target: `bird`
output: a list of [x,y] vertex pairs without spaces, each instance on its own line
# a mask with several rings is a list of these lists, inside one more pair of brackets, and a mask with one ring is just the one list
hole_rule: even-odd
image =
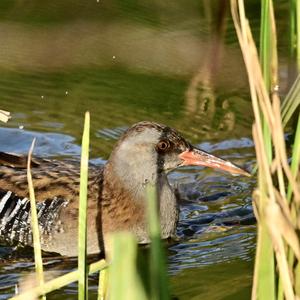
[[[116,143],[106,163],[101,166],[90,165],[88,183],[87,222],[88,233],[87,240],[87,251],[89,255],[104,252],[108,237],[113,233],[126,230],[133,233],[140,244],[150,243],[146,213],[147,200],[146,185],[151,184],[156,186],[162,239],[168,239],[175,236],[179,217],[178,194],[168,181],[168,173],[176,168],[184,166],[204,166],[223,170],[235,175],[242,175],[249,176],[248,172],[228,161],[222,159],[197,148],[184,139],[176,130],[168,126],[148,121],[143,121],[135,124],[126,130]],[[78,162],[70,159],[65,161],[34,157],[31,161],[31,171],[36,198],[42,250],[66,256],[77,256],[77,244],[80,170]],[[30,208],[26,166],[27,162],[27,156],[0,152],[0,243],[29,246],[33,245],[30,223]]]

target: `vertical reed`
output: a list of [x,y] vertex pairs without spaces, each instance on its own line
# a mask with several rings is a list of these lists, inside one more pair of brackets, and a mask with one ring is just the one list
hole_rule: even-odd
[[80,182],[79,205],[79,215],[78,248],[78,268],[79,272],[78,289],[78,299],[82,300],[87,298],[88,289],[87,274],[87,209],[88,175],[89,146],[90,116],[89,112],[86,112],[85,115],[84,127],[82,139],[81,165],[80,168]]
[[158,299],[165,300],[170,298],[169,293],[168,286],[168,282],[166,272],[166,266],[165,257],[161,243],[160,223],[159,218],[159,213],[157,197],[157,190],[155,186],[148,184],[147,186],[148,208],[149,233],[151,238],[150,253],[150,277],[151,299]]
[[[30,167],[31,167],[31,163],[32,153],[34,148],[35,142],[35,138],[32,143],[28,154],[27,169],[27,175],[29,194],[30,201],[30,205],[31,223],[33,243],[34,250],[35,266],[37,281],[39,285],[43,285],[44,283],[44,279],[43,266],[40,239],[39,227],[36,207],[36,203],[34,190],[31,172]],[[41,298],[46,299],[45,295]]]
[[123,300],[127,299],[136,300],[148,300],[146,289],[140,273],[138,269],[138,247],[136,239],[132,233],[126,232],[119,232],[112,235],[111,240],[111,264],[109,268],[108,293],[109,300]]
[[[262,17],[267,19],[262,21],[262,27],[261,41],[261,57],[262,67],[260,64],[248,21],[245,15],[243,0],[231,0],[232,15],[247,70],[250,90],[255,119],[253,131],[258,167],[258,187],[253,195],[253,204],[258,222],[258,235],[252,295],[252,299],[294,299],[299,296],[298,289],[299,283],[297,278],[300,255],[300,247],[298,235],[299,225],[294,221],[299,219],[299,211],[294,208],[299,206],[300,199],[299,178],[299,130],[297,129],[293,150],[291,166],[288,162],[287,153],[285,142],[279,96],[277,92],[277,60],[276,45],[276,37],[275,22],[272,1],[263,1],[263,10]],[[296,82],[290,97],[295,100],[295,92],[300,87]],[[299,100],[297,100],[298,105],[294,110],[286,109],[286,116],[291,116],[299,105]],[[290,188],[291,201],[286,197]],[[265,60],[273,62],[269,66]],[[270,154],[270,146],[275,150]],[[292,263],[289,263],[289,257],[293,258]],[[265,130],[264,124],[268,125],[268,130]],[[264,71],[264,67],[270,69]],[[289,119],[287,117],[285,121],[287,123]],[[274,254],[276,259],[274,265]]]
[[30,171],[30,163],[35,140],[33,141],[28,155],[27,172],[29,193],[30,195],[32,229],[33,235],[33,242],[35,258],[36,272],[38,280],[38,286],[10,299],[19,300],[28,299],[33,295],[40,296],[60,288],[78,280],[79,284],[79,288],[78,295],[79,299],[87,299],[87,277],[88,275],[107,268],[107,264],[104,260],[88,265],[86,260],[87,246],[86,218],[87,198],[88,168],[89,146],[90,117],[88,111],[85,115],[84,131],[82,141],[81,173],[80,180],[80,194],[79,217],[79,238],[78,242],[79,246],[78,261],[78,270],[66,274],[44,283],[43,268],[42,261],[40,240],[35,198],[32,179]]
[[289,8],[290,16],[290,51],[291,57],[292,57],[296,58],[297,68],[299,72],[300,68],[300,18],[300,4],[298,0],[290,0],[290,10]]
[[[274,255],[271,240],[268,234],[266,223],[262,222],[258,227],[258,234],[256,258],[256,266],[255,271],[258,275],[253,278],[254,282],[253,285],[256,289],[258,294],[257,298],[263,299],[269,297],[270,300],[275,299],[275,286]],[[275,45],[274,37],[274,33],[272,30],[272,19],[271,8],[273,4],[271,0],[261,0],[261,20],[260,43],[260,61],[262,73],[267,91],[270,92],[273,87],[272,79],[272,71],[277,72],[277,70],[272,70],[272,62],[274,58],[272,50]],[[263,140],[268,161],[271,162],[272,158],[272,143],[270,131],[266,118],[262,117]],[[263,181],[263,177],[259,175],[259,188],[263,199],[265,199],[266,195],[265,185]],[[260,281],[255,282],[256,278],[260,278]]]

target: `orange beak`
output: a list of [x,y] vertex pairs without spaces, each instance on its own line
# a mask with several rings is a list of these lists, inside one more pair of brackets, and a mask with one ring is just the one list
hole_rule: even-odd
[[193,149],[184,151],[180,155],[179,153],[179,158],[183,160],[182,166],[200,166],[209,167],[217,169],[220,169],[230,173],[234,175],[242,175],[250,177],[251,176],[249,173],[228,161],[222,159],[212,155],[204,151],[194,148]]

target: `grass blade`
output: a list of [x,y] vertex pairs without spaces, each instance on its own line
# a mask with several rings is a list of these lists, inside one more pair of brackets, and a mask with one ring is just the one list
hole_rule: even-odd
[[275,280],[274,276],[270,276],[270,274],[274,274],[275,267],[274,266],[274,257],[271,240],[268,233],[266,225],[259,225],[258,230],[258,235],[256,251],[255,266],[255,273],[253,279],[253,284],[252,299],[275,299]]
[[290,5],[289,9],[290,15],[290,54],[292,58],[296,58],[297,68],[299,72],[300,69],[300,24],[299,19],[300,21],[300,4],[298,0],[290,0]]
[[[295,135],[295,141],[294,141],[292,157],[291,164],[291,171],[294,178],[295,178],[299,169],[300,163],[300,114],[299,112],[297,127]],[[291,185],[288,186],[288,190],[287,199],[289,203],[291,201],[292,191]]]
[[[284,135],[282,119],[280,112],[280,100],[277,91],[277,68],[276,33],[272,0],[263,0],[263,10],[262,17],[267,19],[262,21],[263,26],[269,27],[261,29],[269,34],[261,34],[266,38],[261,40],[261,47],[267,47],[262,50],[263,55],[262,68],[257,60],[257,53],[248,21],[245,17],[244,4],[243,0],[231,0],[232,14],[246,66],[255,118],[255,123],[252,128],[258,166],[258,188],[253,194],[255,212],[258,222],[258,238],[253,285],[252,298],[256,300],[273,299],[294,299],[298,297],[294,293],[300,289],[297,276],[300,271],[298,267],[300,256],[300,247],[297,233],[298,227],[295,220],[299,220],[299,212],[300,198],[299,184],[296,173],[299,169],[300,145],[300,129],[297,129],[294,147],[295,152],[292,156],[292,169],[288,164],[288,159]],[[284,126],[293,113],[299,106],[298,93],[298,78],[281,109],[284,119]],[[292,203],[288,203],[286,187],[286,181],[289,186],[288,190]],[[270,155],[270,144],[274,149],[274,153]],[[276,258],[276,268],[274,264],[274,253]],[[272,63],[264,62],[268,58]],[[288,253],[291,258],[288,265]],[[271,87],[268,86],[271,77]],[[278,290],[274,283],[278,283]],[[265,70],[268,66],[269,70]]]
[[[31,299],[32,295],[36,295],[36,297],[38,297],[43,294],[49,293],[53,291],[63,287],[73,282],[78,281],[78,280],[80,276],[79,269],[74,271],[66,274],[51,280],[39,286],[29,290],[21,294],[14,297],[10,298],[10,300],[24,300]],[[105,260],[100,260],[100,261],[90,264],[87,269],[88,274],[92,274],[107,267],[107,264]]]
[[133,234],[126,232],[120,232],[112,235],[111,239],[112,251],[112,262],[109,268],[109,299],[112,300],[144,300],[149,299],[146,294],[141,277],[137,269],[137,262],[138,248],[136,239]]
[[87,285],[87,268],[86,270],[87,262],[87,204],[87,199],[88,171],[89,149],[90,113],[86,112],[85,117],[84,127],[82,141],[81,165],[80,170],[80,182],[79,205],[79,221],[78,244],[78,270],[80,275],[78,282],[78,299],[82,300],[87,298],[87,294],[88,290]]
[[108,278],[108,270],[106,269],[104,269],[99,272],[98,295],[97,299],[100,300],[105,300],[107,296]]
[[271,67],[271,43],[270,20],[270,0],[262,0],[261,3],[261,15],[260,38],[260,60],[264,79],[268,90],[270,89],[271,85],[271,73],[270,75]]
[[170,299],[169,292],[167,276],[166,267],[165,257],[161,242],[160,223],[158,213],[159,210],[157,206],[157,191],[155,186],[148,184],[147,187],[148,209],[149,232],[151,240],[150,251],[150,277],[151,299],[162,299],[160,300]]
[[[43,266],[40,239],[39,227],[36,207],[36,203],[33,184],[32,177],[30,169],[31,165],[31,158],[35,143],[35,138],[32,143],[28,154],[27,169],[27,176],[29,193],[30,201],[30,206],[32,234],[33,238],[34,255],[35,261],[35,267],[37,279],[37,281],[39,285],[43,285],[44,283],[44,279]],[[42,299],[46,299],[45,295]]]
[[282,119],[283,126],[285,127],[296,110],[300,105],[300,74],[299,74],[296,79],[295,81],[281,105]]
[[300,5],[299,1],[296,0],[296,25],[297,23],[296,27],[297,43],[296,42],[297,48],[297,62],[298,72],[300,69]]

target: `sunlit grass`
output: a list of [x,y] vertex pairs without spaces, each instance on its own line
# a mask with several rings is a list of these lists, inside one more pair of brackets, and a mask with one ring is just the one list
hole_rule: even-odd
[[157,191],[156,187],[152,185],[147,185],[148,207],[149,233],[151,238],[150,253],[150,259],[149,263],[150,267],[150,283],[151,299],[160,299],[165,300],[170,298],[169,293],[168,285],[168,281],[166,273],[166,266],[164,250],[161,244],[160,223],[158,214],[159,208],[158,210]]
[[[24,292],[21,294],[11,298],[11,300],[24,300],[31,299],[32,295],[36,295],[38,298],[38,296],[43,294],[47,294],[58,289],[59,289],[72,283],[78,281],[80,275],[78,270],[76,270],[66,274],[53,279],[46,282],[42,285],[38,286],[34,288]],[[107,263],[103,260],[96,262],[89,265],[88,264],[87,271],[89,275],[90,275],[106,268],[107,268]]]
[[296,58],[297,66],[299,72],[300,69],[300,21],[299,23],[300,17],[300,4],[298,0],[289,0],[290,26],[289,30],[290,34],[290,49],[291,57]]
[[[30,203],[31,225],[34,251],[35,267],[37,282],[40,286],[44,284],[44,280],[43,265],[41,248],[40,237],[39,226],[37,212],[36,207],[36,203],[34,189],[31,173],[30,166],[31,168],[31,161],[33,149],[34,149],[35,139],[34,139],[30,148],[28,156],[27,167],[27,176],[29,193]],[[46,299],[46,297],[44,296],[41,298]]]
[[87,272],[87,208],[88,186],[88,171],[89,149],[90,120],[90,115],[87,111],[85,115],[84,129],[82,139],[82,151],[81,155],[80,178],[79,208],[79,213],[78,250],[78,268],[80,277],[78,283],[78,291],[79,295],[78,299],[86,299],[88,291]]
[[255,119],[253,131],[258,168],[258,186],[253,195],[253,204],[258,224],[258,234],[252,295],[252,299],[293,299],[300,296],[299,277],[300,248],[298,234],[299,204],[300,200],[299,179],[299,163],[300,151],[299,147],[300,133],[299,115],[292,153],[292,163],[288,164],[287,148],[283,129],[299,106],[299,80],[296,81],[291,91],[281,107],[277,86],[277,60],[276,45],[276,33],[272,0],[261,1],[263,6],[262,20],[261,51],[261,66],[259,61],[257,51],[245,13],[243,0],[231,0],[232,15],[246,66]]
[[297,109],[300,105],[300,74],[299,74],[296,79],[294,83],[289,91],[287,95],[283,100],[281,105],[282,117],[282,121],[284,128],[288,123],[288,122],[291,118]]
[[34,143],[31,146],[28,157],[28,169],[27,173],[28,177],[28,186],[30,195],[32,228],[33,234],[33,241],[37,277],[39,286],[11,299],[27,299],[33,295],[40,296],[60,288],[73,282],[78,280],[79,294],[79,299],[86,299],[88,290],[87,279],[88,274],[96,272],[107,267],[106,262],[102,260],[96,263],[87,266],[86,253],[87,236],[86,232],[87,192],[88,166],[89,136],[90,120],[89,113],[86,113],[84,125],[84,130],[82,142],[81,174],[80,183],[80,193],[79,216],[79,230],[78,249],[79,253],[78,258],[78,271],[74,271],[44,283],[43,267],[41,253],[39,230],[33,184],[30,169],[30,164]]

